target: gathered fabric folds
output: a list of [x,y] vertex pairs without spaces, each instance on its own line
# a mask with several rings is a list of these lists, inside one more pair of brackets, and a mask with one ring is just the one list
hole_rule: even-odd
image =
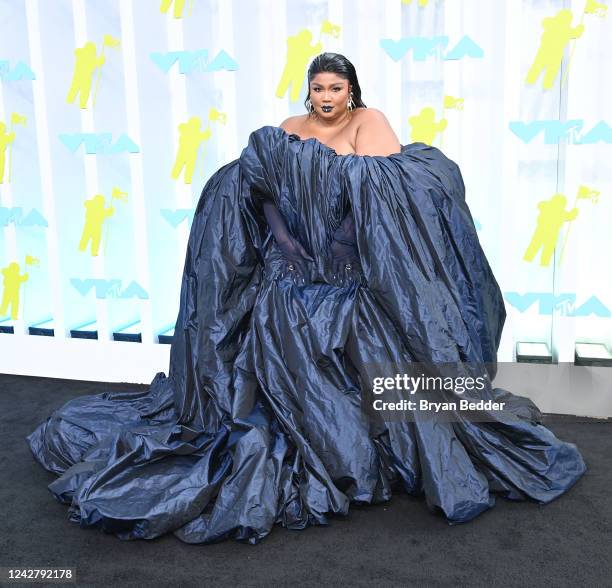
[[[505,314],[501,292],[478,241],[458,166],[433,147],[416,142],[389,156],[340,155],[315,138],[305,139],[268,125],[252,133],[240,158],[220,168],[206,183],[196,209],[188,243],[168,376],[158,372],[146,392],[110,392],[73,399],[57,410],[27,438],[35,458],[58,477],[48,486],[55,497],[69,506],[70,518],[84,526],[97,526],[124,539],[151,539],[171,531],[185,543],[208,543],[230,538],[257,543],[278,523],[293,530],[328,522],[331,514],[347,515],[350,502],[373,503],[388,501],[395,490],[424,496],[426,505],[453,523],[466,522],[493,506],[495,493],[510,499],[549,502],[570,488],[586,470],[577,446],[559,440],[540,423],[540,412],[529,400],[491,386]],[[506,410],[475,419],[458,411],[453,418],[384,418],[368,409],[371,375],[378,365],[465,364],[487,365],[487,385],[470,398],[506,401]],[[309,254],[298,275],[279,249],[262,210],[264,201],[275,205],[292,237]],[[348,213],[352,216],[358,256],[339,270],[330,263],[330,242]],[[446,401],[458,395],[449,389]]]

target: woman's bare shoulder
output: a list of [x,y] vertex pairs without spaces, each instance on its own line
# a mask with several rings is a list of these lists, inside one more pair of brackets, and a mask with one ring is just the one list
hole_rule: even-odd
[[388,155],[400,152],[401,146],[397,136],[383,112],[374,108],[361,109],[357,122],[356,153],[360,155]]
[[384,126],[389,124],[387,119],[384,113],[380,110],[372,107],[366,108],[359,108],[354,111],[354,115],[357,115],[360,123],[363,124]]
[[296,133],[303,125],[308,115],[304,114],[305,115],[300,115],[292,116],[284,120],[279,126],[289,133]]

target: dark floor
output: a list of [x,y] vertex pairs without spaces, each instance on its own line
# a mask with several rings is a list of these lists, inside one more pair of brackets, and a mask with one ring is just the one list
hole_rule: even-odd
[[215,545],[185,545],[171,535],[152,541],[125,542],[95,529],[83,529],[67,520],[67,507],[56,502],[46,487],[54,477],[40,467],[32,457],[24,438],[57,407],[74,396],[112,389],[140,389],[135,386],[0,375],[0,465],[3,483],[0,487],[1,520],[0,566],[35,567],[77,567],[78,586],[321,586],[555,586],[612,586],[612,421],[575,421],[570,418],[547,417],[546,423],[560,438],[577,443],[589,468],[584,478],[564,496],[545,507],[530,503],[512,503],[498,497],[497,506],[469,523],[450,527],[443,519],[430,513],[421,499],[398,494],[388,505],[353,507],[347,518],[335,518],[330,526],[292,532],[277,526],[265,540],[254,547],[231,540]]

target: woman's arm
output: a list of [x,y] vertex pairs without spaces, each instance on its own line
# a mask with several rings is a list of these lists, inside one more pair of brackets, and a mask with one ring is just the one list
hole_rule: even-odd
[[298,240],[293,237],[290,233],[283,217],[273,201],[267,199],[263,201],[263,208],[264,214],[276,243],[286,262],[286,269],[292,272],[294,279],[301,279],[308,275],[304,261],[314,262],[315,260],[311,257]]
[[355,146],[357,155],[379,155],[386,156],[400,152],[401,146],[397,137],[384,114],[379,110],[371,108],[367,108],[361,114],[361,120],[356,135],[356,141]]

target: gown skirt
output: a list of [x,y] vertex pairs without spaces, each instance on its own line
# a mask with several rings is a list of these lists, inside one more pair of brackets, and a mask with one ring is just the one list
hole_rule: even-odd
[[[187,543],[209,543],[228,538],[257,543],[278,523],[293,530],[327,523],[334,514],[347,515],[350,503],[378,503],[390,500],[393,491],[425,496],[424,504],[452,524],[469,521],[494,505],[495,496],[548,503],[569,489],[587,469],[576,445],[561,441],[540,423],[542,414],[530,400],[492,386],[505,312],[502,295],[478,240],[459,167],[435,147],[413,142],[391,156],[340,155],[314,138],[304,140],[277,127],[266,126],[254,131],[240,157],[217,170],[205,185],[197,206],[188,243],[168,375],[159,372],[145,392],[109,392],[72,399],[56,411],[26,438],[38,463],[58,476],[48,487],[56,499],[68,505],[70,519],[84,526],[96,526],[123,539],[151,539],[170,532]],[[373,392],[373,378],[398,374],[473,374],[480,369],[481,389],[440,388],[430,391]],[[261,207],[265,199],[274,203],[291,233],[313,257],[299,276],[290,269],[273,237]],[[330,268],[330,242],[347,213],[353,215],[359,259],[337,273]],[[449,410],[376,410],[374,400],[387,398],[442,401]],[[459,400],[500,402],[504,408],[467,411],[453,408]]]

